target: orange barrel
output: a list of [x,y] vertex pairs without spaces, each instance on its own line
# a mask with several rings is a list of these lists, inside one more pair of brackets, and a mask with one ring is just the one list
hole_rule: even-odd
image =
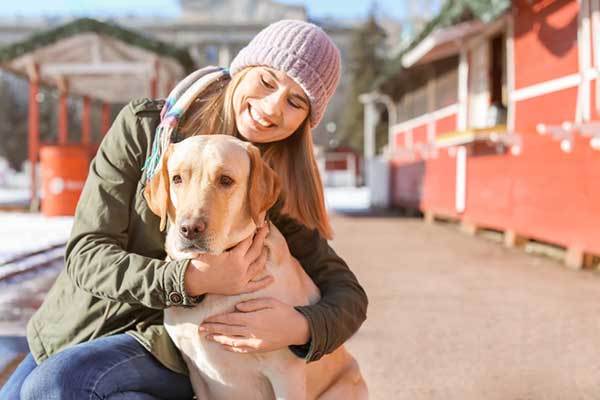
[[73,216],[88,172],[89,160],[89,146],[77,145],[64,145],[62,146],[45,146],[40,149],[40,167],[42,179],[41,208],[42,213],[47,216]]

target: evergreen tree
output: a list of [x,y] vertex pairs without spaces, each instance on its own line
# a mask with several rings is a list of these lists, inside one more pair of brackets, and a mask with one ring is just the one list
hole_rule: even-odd
[[28,86],[26,82],[2,71],[0,78],[0,157],[5,158],[13,169],[20,169],[22,163],[27,157],[28,148],[27,143],[28,122],[27,113],[27,102]]
[[366,22],[355,31],[350,48],[348,71],[351,75],[350,92],[342,116],[342,125],[339,139],[341,144],[350,146],[358,150],[363,150],[363,133],[364,107],[358,98],[361,94],[369,92],[377,75],[381,72],[383,64],[383,53],[385,34],[381,27],[377,24],[373,10]]
[[[24,161],[28,160],[29,130],[29,84],[26,79],[0,70],[0,158],[5,158],[13,169],[21,170]],[[37,99],[39,106],[39,121],[40,145],[57,143],[58,137],[57,127],[58,123],[58,110],[59,98],[57,90],[41,85]],[[81,102],[80,97],[71,97],[69,101],[69,139],[75,143],[80,140]]]

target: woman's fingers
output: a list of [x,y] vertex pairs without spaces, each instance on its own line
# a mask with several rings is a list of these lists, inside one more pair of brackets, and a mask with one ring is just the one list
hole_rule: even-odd
[[258,280],[252,280],[248,282],[241,293],[251,293],[264,288],[272,283],[273,283],[274,279],[272,275],[268,275]]
[[229,346],[235,349],[245,349],[254,350],[259,348],[262,342],[262,340],[255,338],[249,338],[241,336],[221,335],[216,334],[207,336],[207,340],[208,339],[226,346]]
[[245,255],[246,260],[251,263],[255,261],[259,257],[264,246],[264,241],[268,232],[268,226],[266,225],[259,229],[257,233],[254,237],[252,243],[250,247],[247,251]]
[[253,236],[251,235],[239,243],[232,249],[229,251],[238,253],[241,257],[244,257],[247,253],[251,246],[253,242]]
[[248,334],[248,329],[244,326],[224,324],[222,323],[204,323],[197,329],[203,333],[208,333],[214,335],[240,336],[246,337]]
[[256,349],[254,349],[247,347],[235,347],[224,345],[221,347],[228,351],[238,353],[247,353],[256,352]]
[[265,267],[268,255],[268,249],[265,247],[263,247],[259,257],[251,263],[247,271],[247,276],[250,280],[254,280],[257,276],[263,272]]
[[245,326],[246,324],[246,317],[243,313],[235,312],[230,312],[232,313],[221,314],[210,317],[203,321],[203,323],[216,323],[232,325]]
[[273,298],[259,298],[238,303],[235,308],[243,312],[249,312],[258,311],[263,309],[272,308],[275,306]]

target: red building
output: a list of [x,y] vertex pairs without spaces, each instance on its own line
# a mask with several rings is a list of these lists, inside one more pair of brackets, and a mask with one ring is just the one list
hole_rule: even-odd
[[490,0],[487,8],[473,9],[472,2],[450,1],[413,44],[393,61],[388,71],[377,83],[378,90],[392,97],[397,107],[400,122],[391,127],[389,154],[391,166],[390,193],[392,206],[419,208],[430,218],[437,215],[460,219],[465,225],[504,231],[507,243],[533,239],[566,247],[568,264],[578,267],[588,263],[594,255],[600,255],[600,46],[600,0],[516,0],[512,2]]

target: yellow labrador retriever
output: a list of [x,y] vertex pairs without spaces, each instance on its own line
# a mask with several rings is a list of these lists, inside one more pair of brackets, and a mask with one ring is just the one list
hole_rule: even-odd
[[[287,349],[264,353],[241,354],[229,352],[199,334],[198,327],[205,319],[215,315],[233,311],[237,303],[254,298],[273,297],[292,305],[305,305],[317,302],[320,296],[318,289],[295,259],[281,249],[287,250],[285,238],[273,224],[264,244],[270,249],[265,273],[274,276],[274,283],[254,293],[231,296],[209,295],[197,306],[192,308],[172,307],[165,310],[165,325],[176,346],[180,349],[189,368],[192,385],[199,399],[231,400],[236,399],[367,399],[367,389],[355,359],[342,347],[318,361],[307,364]],[[170,146],[163,159],[162,169],[148,185],[145,194],[151,210],[161,217],[161,229],[169,222],[165,248],[172,259],[191,258],[202,252],[218,254],[235,245],[253,233],[265,218],[266,211],[274,204],[279,193],[279,186],[276,174],[262,159],[259,151],[255,146],[226,135],[193,136]]]

